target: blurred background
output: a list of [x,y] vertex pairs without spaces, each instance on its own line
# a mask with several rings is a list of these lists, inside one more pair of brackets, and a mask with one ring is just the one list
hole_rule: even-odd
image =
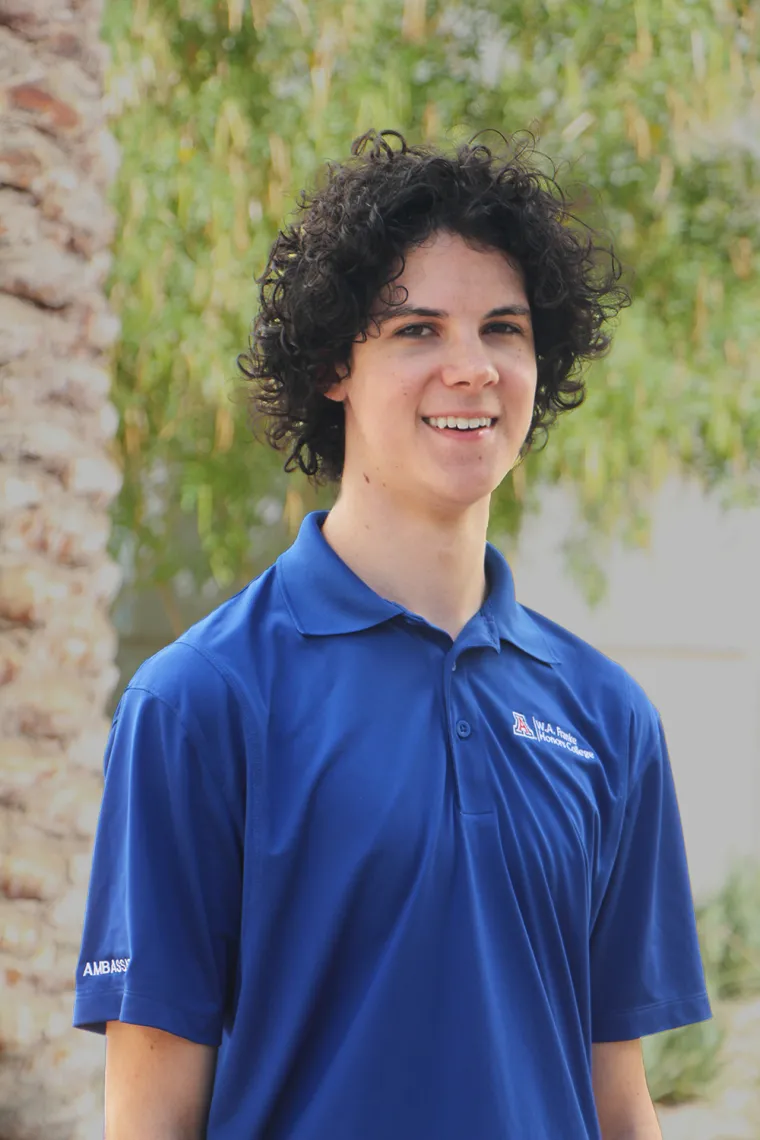
[[760,5],[746,0],[224,0],[0,0],[0,1111],[0,1140],[94,1140],[102,1135],[103,1041],[69,1029],[76,961],[109,720],[121,691],[138,664],[262,570],[294,537],[305,511],[331,502],[250,435],[235,357],[245,346],[256,303],[254,279],[298,192],[327,160],[346,157],[353,137],[374,126],[451,146],[487,128],[536,135],[543,170],[553,169],[579,215],[611,236],[627,269],[635,304],[622,315],[611,355],[589,372],[587,404],[555,426],[545,451],[530,456],[496,496],[491,537],[511,558],[520,600],[570,627],[626,666],[647,690],[664,717],[675,770],[715,1019],[645,1041],[648,1073],[666,1140],[760,1139],[760,647]]

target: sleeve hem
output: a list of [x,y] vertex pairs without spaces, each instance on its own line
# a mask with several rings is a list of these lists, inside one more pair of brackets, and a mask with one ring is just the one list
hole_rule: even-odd
[[125,989],[100,992],[96,994],[77,994],[74,1006],[73,1027],[104,1034],[107,1021],[113,1020],[160,1029],[199,1044],[218,1047],[221,1041],[221,1025],[219,1017],[168,1005],[163,1001]]
[[691,997],[667,1000],[632,1009],[605,1014],[593,1019],[592,1042],[598,1043],[622,1040],[631,1040],[687,1025],[709,1020],[712,1016],[708,994],[704,991]]

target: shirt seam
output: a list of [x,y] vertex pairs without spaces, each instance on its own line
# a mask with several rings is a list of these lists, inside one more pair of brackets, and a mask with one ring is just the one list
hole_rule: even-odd
[[[649,766],[642,766],[642,772],[632,781],[632,771],[634,764],[634,718],[633,679],[627,671],[623,670],[626,687],[629,721],[629,725],[625,771],[625,790],[615,825],[615,839],[603,889],[595,910],[594,922],[590,927],[591,937],[600,916],[620,852],[632,796],[641,781],[642,783]],[[596,876],[592,884],[592,901],[595,893]]]
[[633,760],[634,708],[631,679],[627,672],[625,672],[629,715],[628,752],[627,756],[626,773],[626,787],[624,799],[624,805],[622,815],[624,820],[628,806],[631,787],[631,776]]
[[[215,1015],[202,1012],[195,1007],[182,1006],[167,1001],[162,997],[157,997],[131,988],[125,984],[122,988],[112,987],[92,993],[77,992],[76,996],[81,1002],[90,999],[95,1001],[100,997],[110,996],[114,994],[118,995],[122,1001],[133,999],[141,1000],[183,1018],[188,1018],[192,1019],[197,1017],[210,1021]],[[218,1020],[220,1024],[224,1022],[225,1010],[221,1009],[218,1013]],[[219,1025],[215,1024],[211,1031],[214,1035],[218,1035]]]
[[[643,781],[649,772],[653,762],[650,758],[649,763],[643,763],[641,772],[632,780],[633,758],[633,728],[634,714],[633,691],[633,681],[630,675],[626,673],[626,678],[628,686],[629,702],[629,730],[628,757],[624,816],[627,811],[633,794]],[[656,731],[655,736],[661,729],[664,735],[660,713],[648,696],[644,694],[649,713],[653,716]],[[655,751],[660,743],[655,740]]]
[[[254,879],[258,881],[261,873],[261,844],[263,832],[262,807],[262,790],[264,778],[264,752],[260,734],[254,722],[254,718],[248,714],[244,695],[225,666],[206,651],[191,641],[184,639],[178,642],[193,650],[214,669],[235,696],[242,715],[248,726],[248,737],[252,751],[253,767],[251,786],[246,791],[246,799],[250,805],[252,824],[252,841],[253,851],[258,857],[254,859]],[[236,815],[226,795],[223,791],[225,801],[233,819]],[[242,841],[244,846],[248,835],[248,828],[244,826]]]
[[[209,745],[203,732],[197,733],[187,723],[181,713],[162,695],[146,685],[140,684],[136,685],[130,684],[126,692],[143,693],[160,702],[176,719],[206,774],[215,786],[219,786],[203,755],[204,750],[198,747],[198,734],[202,739],[205,745]],[[234,818],[234,813],[228,796],[222,783],[220,790],[226,808],[229,814]]]
[[[167,1009],[182,1015],[187,1015],[199,1012],[197,1007],[185,1006],[181,1006],[174,1003],[166,1001],[163,997],[157,997],[139,990],[132,989],[126,983],[122,991],[123,996],[133,998],[139,998],[157,1005],[165,1007]],[[210,1016],[205,1013],[200,1016]]]
[[605,1011],[598,1016],[598,1020],[602,1021],[606,1018],[613,1018],[634,1013],[642,1013],[650,1010],[694,1000],[704,997],[708,997],[707,991],[704,989],[698,992],[683,996],[678,996],[667,999],[638,1006],[626,1007],[609,1011]]
[[[208,777],[216,784],[215,774],[210,768],[203,754],[203,749],[198,748],[197,743],[199,735],[208,748],[209,743],[201,729],[194,730],[179,710],[163,695],[147,684],[130,682],[125,692],[133,691],[146,693],[162,703],[174,716],[192,745]],[[190,641],[179,640],[173,644],[184,646],[194,651],[215,670],[223,682],[233,693],[243,716],[250,725],[250,718],[246,715],[245,702],[236,684],[223,666],[206,652]],[[235,819],[235,811],[222,782],[221,793],[231,818]],[[255,744],[255,756],[258,763],[261,751],[258,732],[250,732],[250,738]],[[256,814],[254,803],[254,816]]]

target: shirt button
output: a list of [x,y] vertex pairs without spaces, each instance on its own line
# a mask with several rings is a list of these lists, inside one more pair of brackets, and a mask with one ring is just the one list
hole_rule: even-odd
[[471,734],[472,730],[470,724],[465,720],[459,719],[456,724],[456,731],[458,736],[462,739],[467,739]]

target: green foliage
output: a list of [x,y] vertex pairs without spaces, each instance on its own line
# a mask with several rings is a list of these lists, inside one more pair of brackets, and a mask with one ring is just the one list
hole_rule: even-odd
[[[560,421],[545,452],[531,456],[495,498],[494,528],[514,533],[541,484],[561,480],[577,487],[581,526],[602,537],[621,524],[629,538],[645,542],[647,498],[669,473],[682,469],[737,496],[758,489],[752,470],[760,437],[760,329],[755,318],[758,281],[757,223],[759,44],[757,9],[741,0],[544,0],[540,3],[476,0],[464,5],[420,0],[109,0],[104,31],[114,56],[108,96],[124,158],[114,199],[120,219],[111,296],[124,324],[117,355],[115,398],[123,419],[118,444],[126,479],[115,517],[116,545],[140,582],[168,582],[185,567],[201,582],[211,574],[223,585],[248,577],[289,539],[301,511],[317,500],[302,481],[291,477],[288,509],[277,524],[268,523],[287,494],[279,456],[250,441],[234,361],[244,344],[256,302],[252,276],[262,269],[270,243],[301,188],[325,160],[346,155],[351,138],[371,126],[401,128],[415,138],[454,142],[483,128],[534,129],[580,214],[614,233],[623,260],[635,269],[633,309],[624,313],[613,354],[589,373],[589,398],[584,409]],[[569,552],[580,568],[579,551],[594,549],[579,538]],[[188,544],[196,528],[202,545],[192,558]]]
[[705,1097],[721,1071],[721,1048],[725,1035],[719,1020],[714,1019],[710,1021],[682,1027],[643,1039],[643,1050],[648,1086],[653,1101],[663,1104],[674,1105]]
[[714,899],[698,910],[698,923],[701,949],[706,972],[711,989],[721,1000],[760,995],[760,867],[750,863],[735,868],[730,875],[723,890]]

